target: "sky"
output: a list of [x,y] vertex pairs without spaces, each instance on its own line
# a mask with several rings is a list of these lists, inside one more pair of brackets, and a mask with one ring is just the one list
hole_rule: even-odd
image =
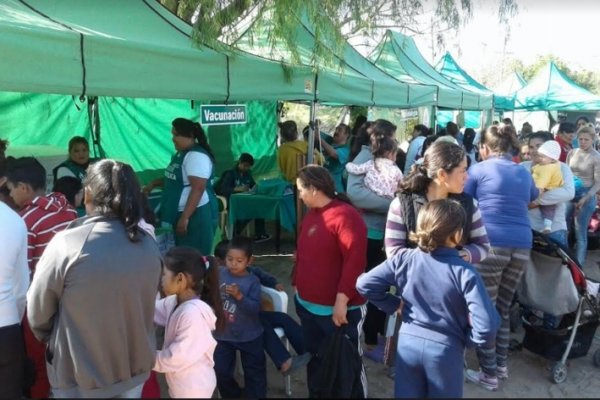
[[[474,6],[472,19],[460,30],[455,39],[448,42],[446,48],[466,71],[477,77],[483,69],[500,65],[504,55],[520,59],[527,65],[534,63],[539,56],[552,53],[566,61],[572,70],[586,69],[600,72],[600,0],[517,0],[520,12],[510,21],[511,35],[506,47],[504,48],[504,29],[498,22],[497,12],[498,4],[495,0],[471,0]],[[427,60],[434,65],[443,54],[437,54],[435,60],[431,60],[431,38],[427,36],[414,36],[415,42]],[[511,71],[501,71],[506,75]]]

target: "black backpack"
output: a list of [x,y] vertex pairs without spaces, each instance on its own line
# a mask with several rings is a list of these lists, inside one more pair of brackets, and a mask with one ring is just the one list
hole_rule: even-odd
[[345,332],[345,325],[336,329],[336,331],[324,340],[320,347],[316,356],[322,360],[318,372],[317,387],[311,395],[316,398],[365,398],[361,381],[362,365],[362,359],[358,352],[357,346],[349,339]]

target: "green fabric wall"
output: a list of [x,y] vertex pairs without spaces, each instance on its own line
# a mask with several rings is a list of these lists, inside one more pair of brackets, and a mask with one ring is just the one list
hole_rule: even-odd
[[[200,104],[182,100],[142,99],[104,97],[99,99],[100,137],[101,143],[107,157],[130,163],[139,175],[142,183],[161,175],[174,151],[170,131],[173,118],[181,117],[198,120]],[[77,135],[90,139],[90,127],[86,104],[71,96],[40,94],[0,92],[0,138],[9,140],[9,146],[34,145],[51,145],[66,149],[70,137]],[[255,157],[254,176],[277,174],[276,153],[277,119],[276,102],[247,102],[248,124],[214,127],[207,127],[207,134],[216,159],[215,172],[217,176],[233,165],[242,152],[249,152]]]

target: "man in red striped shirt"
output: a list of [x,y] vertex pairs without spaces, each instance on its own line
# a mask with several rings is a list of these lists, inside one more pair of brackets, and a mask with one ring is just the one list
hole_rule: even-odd
[[[46,170],[34,157],[24,157],[10,161],[6,172],[7,184],[10,195],[19,209],[20,214],[24,220],[28,230],[28,262],[31,278],[34,274],[36,265],[47,245],[56,233],[66,228],[69,223],[78,217],[75,210],[68,202],[64,195],[60,193],[45,194],[46,186]],[[30,329],[25,315],[23,322],[25,341],[27,354],[35,363],[36,379],[27,396],[34,398],[48,398],[50,387],[47,376],[44,355],[45,345],[35,339]]]

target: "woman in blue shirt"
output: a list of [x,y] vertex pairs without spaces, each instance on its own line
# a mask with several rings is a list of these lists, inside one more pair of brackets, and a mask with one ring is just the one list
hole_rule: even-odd
[[512,161],[512,151],[519,148],[516,132],[512,125],[489,126],[481,138],[479,151],[483,161],[473,165],[469,169],[464,191],[478,200],[482,216],[491,246],[488,257],[476,266],[484,281],[487,290],[501,317],[501,325],[496,338],[496,344],[487,348],[478,348],[477,353],[481,371],[466,370],[467,379],[489,390],[498,390],[498,379],[506,379],[508,375],[507,363],[509,336],[509,310],[515,291],[530,257],[532,242],[531,226],[528,216],[528,205],[538,197],[539,192],[534,183],[531,174],[522,166]]

